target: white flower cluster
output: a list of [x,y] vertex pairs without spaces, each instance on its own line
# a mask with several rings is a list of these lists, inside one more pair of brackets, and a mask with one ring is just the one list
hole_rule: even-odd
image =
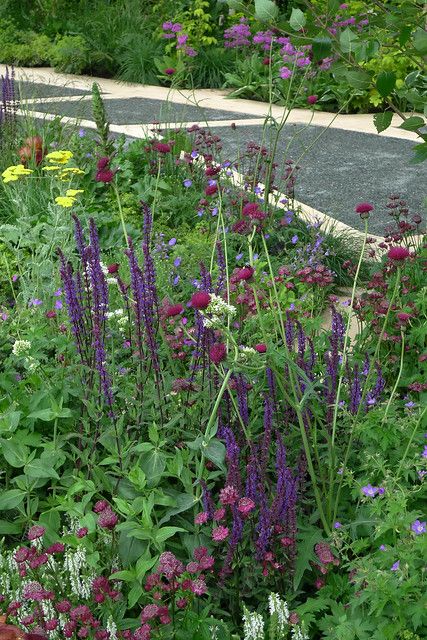
[[284,633],[288,625],[289,617],[289,611],[288,606],[286,602],[280,598],[279,594],[275,593],[271,593],[268,598],[270,616],[277,615],[277,634],[280,638]]
[[259,357],[256,351],[256,350],[251,347],[245,346],[240,346],[239,349],[239,361],[243,363],[245,363],[249,361],[255,354],[258,358]]
[[106,315],[107,319],[111,319],[116,318],[120,330],[124,330],[128,322],[128,317],[125,313],[124,309],[120,308],[113,311],[107,312]]
[[86,549],[79,545],[75,551],[67,550],[64,556],[64,567],[67,571],[72,593],[87,599],[91,596],[91,589],[92,577],[87,577],[82,575],[82,569],[86,568],[87,563],[86,554]]
[[[229,316],[231,319],[236,313],[236,307],[233,306],[227,303],[218,295],[211,293],[210,296],[211,300],[207,308],[202,312],[204,326],[208,328],[213,328],[222,326],[223,323],[222,316]],[[206,317],[207,313],[211,317]]]
[[30,351],[31,347],[31,342],[27,340],[16,340],[12,348],[12,353],[17,356],[20,356],[25,355]]
[[117,281],[115,277],[111,277],[109,273],[108,268],[104,263],[100,261],[100,266],[103,273],[106,278],[106,280],[109,285],[116,284],[117,284]]
[[255,612],[249,612],[244,606],[243,622],[244,640],[264,640],[264,621],[262,615]]
[[117,627],[112,617],[113,616],[110,616],[107,621],[106,628],[109,634],[109,640],[117,640]]
[[291,630],[291,632],[292,640],[309,640],[309,636],[306,634],[303,628],[298,626],[294,625]]

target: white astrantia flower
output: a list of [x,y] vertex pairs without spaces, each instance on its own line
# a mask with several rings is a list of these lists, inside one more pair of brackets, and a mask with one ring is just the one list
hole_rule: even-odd
[[255,612],[249,612],[244,606],[243,622],[244,640],[264,640],[264,621],[261,615]]
[[288,624],[289,618],[289,611],[288,606],[286,602],[280,598],[279,594],[275,593],[271,593],[268,598],[270,616],[277,615],[277,632],[279,637],[283,635],[285,631]]
[[12,348],[12,353],[17,356],[25,355],[26,354],[30,351],[31,347],[31,342],[27,340],[16,340]]

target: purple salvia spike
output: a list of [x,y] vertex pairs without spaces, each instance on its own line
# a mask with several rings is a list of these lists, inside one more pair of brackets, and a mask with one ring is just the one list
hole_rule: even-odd
[[215,294],[220,295],[223,289],[226,278],[226,262],[225,257],[221,243],[219,240],[216,244],[217,259],[218,269],[218,275]]

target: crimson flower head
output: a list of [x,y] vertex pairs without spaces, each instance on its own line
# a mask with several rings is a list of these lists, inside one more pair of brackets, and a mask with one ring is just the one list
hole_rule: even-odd
[[99,170],[103,170],[107,168],[110,162],[110,158],[108,156],[104,156],[99,159],[97,163],[97,169]]
[[210,359],[214,364],[218,364],[226,359],[227,351],[226,347],[224,343],[214,343],[211,347],[209,351],[209,355]]
[[388,258],[394,261],[402,261],[406,259],[410,256],[410,254],[409,250],[405,247],[400,246],[396,246],[389,249],[388,254]]
[[259,353],[266,353],[267,349],[267,346],[263,343],[259,343],[255,345],[254,344],[254,349]]
[[33,525],[29,530],[27,535],[27,539],[31,541],[42,537],[44,534],[46,530],[44,526],[38,525]]
[[237,510],[245,516],[251,512],[255,507],[255,504],[253,500],[247,497],[244,497],[239,500]]
[[253,220],[262,220],[265,218],[265,214],[260,210],[258,203],[250,202],[243,206],[242,215],[249,218]]
[[254,273],[254,269],[250,266],[246,266],[242,268],[235,274],[235,279],[240,281],[242,280],[247,281],[251,279]]
[[110,169],[106,169],[98,170],[95,177],[96,182],[109,183],[113,181],[115,174],[115,172]]
[[156,142],[153,146],[153,148],[154,150],[164,154],[169,153],[171,150],[171,148],[169,144],[160,142]]
[[311,95],[307,97],[307,103],[310,105],[312,105],[316,103],[318,99],[318,96],[316,95]]
[[101,512],[98,518],[98,525],[102,528],[111,530],[114,529],[118,522],[118,516],[114,513],[110,507],[108,507]]
[[119,269],[119,264],[117,263],[113,263],[109,265],[108,264],[107,269],[108,273],[111,274],[117,273]]
[[192,295],[191,300],[191,305],[194,309],[202,310],[207,308],[211,300],[210,294],[204,291],[199,291]]
[[178,303],[179,304],[169,305],[166,309],[165,314],[167,318],[176,316],[180,314],[184,309],[183,305]]
[[177,71],[173,68],[171,68],[169,67],[164,70],[165,75],[171,76],[175,74],[176,72]]
[[212,185],[208,185],[205,189],[205,194],[208,196],[214,195],[218,190],[218,188],[216,184],[210,184]]
[[355,208],[355,212],[359,214],[362,219],[366,219],[369,215],[369,212],[373,210],[374,206],[371,204],[367,202],[363,202],[358,204]]

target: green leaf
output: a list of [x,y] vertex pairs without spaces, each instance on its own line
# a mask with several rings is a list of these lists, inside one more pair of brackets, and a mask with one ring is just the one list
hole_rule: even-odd
[[348,27],[342,31],[339,38],[340,42],[341,49],[343,53],[354,53],[359,39],[357,34],[356,34]]
[[277,5],[271,0],[255,0],[255,16],[258,20],[266,22],[274,21],[277,19],[279,12]]
[[185,529],[180,527],[168,526],[169,527],[164,527],[157,530],[157,531],[154,535],[154,539],[156,543],[162,543],[166,541],[166,540],[170,538],[178,532],[185,532]]
[[194,506],[196,502],[193,496],[194,495],[182,493],[174,498],[175,506],[167,510],[162,518],[159,523],[161,525],[167,522],[171,517],[180,513],[186,511]]
[[156,423],[153,423],[149,425],[148,430],[149,440],[155,445],[157,445],[159,440],[159,435],[158,430],[155,424]]
[[31,413],[27,416],[28,418],[37,419],[48,422],[54,420],[55,416],[54,412],[49,408],[50,409],[44,409],[36,411]]
[[29,450],[26,446],[12,440],[2,440],[0,443],[0,451],[1,453],[9,464],[14,467],[17,468],[23,467],[26,463],[28,459],[29,454]]
[[423,29],[419,27],[416,30],[413,36],[413,45],[416,50],[422,55],[427,55],[427,32]]
[[415,150],[415,155],[411,158],[410,163],[411,164],[417,164],[422,162],[427,161],[427,142],[424,142],[413,147],[414,152]]
[[18,534],[21,533],[21,525],[3,520],[0,520],[0,535],[14,534]]
[[391,94],[394,89],[396,82],[396,76],[394,72],[383,71],[379,73],[376,82],[376,87],[378,91],[382,97],[386,97]]
[[149,557],[147,558],[143,557],[139,558],[139,559],[136,565],[136,575],[137,579],[141,581],[144,577],[147,572],[151,569],[158,560],[158,555],[153,557]]
[[33,479],[39,479],[52,478],[59,479],[59,475],[57,473],[54,468],[47,465],[45,460],[38,458],[39,459],[34,459],[24,466],[24,473],[28,476]]
[[291,15],[289,21],[291,28],[297,31],[301,30],[306,24],[306,17],[302,10],[298,8],[292,8]]
[[399,45],[402,47],[407,43],[411,35],[412,31],[412,27],[410,25],[406,25],[402,27],[400,31],[398,41],[399,39]]
[[223,443],[218,440],[214,439],[209,442],[209,443],[204,452],[206,457],[211,461],[218,467],[225,470],[224,464],[226,449]]
[[16,411],[10,410],[0,415],[0,431],[5,431],[14,432],[19,424],[22,413],[21,411]]
[[141,467],[144,472],[147,479],[147,483],[149,487],[155,486],[159,481],[162,475],[166,465],[165,457],[157,448],[142,455]]
[[369,85],[371,80],[370,76],[367,72],[360,70],[354,70],[345,72],[345,77],[349,85],[358,90],[365,90]]
[[327,0],[327,11],[328,15],[332,15],[335,16],[338,11],[339,7],[341,3],[340,0]]
[[330,37],[326,36],[318,37],[313,40],[312,45],[313,59],[317,61],[322,59],[328,57],[331,51],[332,45],[332,41]]
[[132,609],[138,601],[144,592],[142,587],[140,584],[136,583],[129,592],[128,597],[128,603],[130,608]]
[[387,112],[379,113],[375,114],[373,120],[378,133],[380,133],[385,130],[389,127],[392,121],[393,115],[393,111],[385,111]]
[[8,510],[16,508],[24,499],[26,492],[19,489],[12,489],[7,491],[3,491],[0,496],[0,510]]
[[402,122],[398,127],[408,131],[415,131],[425,126],[425,122],[423,118],[419,116],[411,116]]
[[312,567],[310,563],[316,561],[317,557],[314,553],[314,546],[322,540],[322,533],[320,529],[316,528],[312,528],[304,531],[301,535],[297,550],[297,559],[294,577],[294,590],[298,589],[300,583],[304,573],[308,569]]

